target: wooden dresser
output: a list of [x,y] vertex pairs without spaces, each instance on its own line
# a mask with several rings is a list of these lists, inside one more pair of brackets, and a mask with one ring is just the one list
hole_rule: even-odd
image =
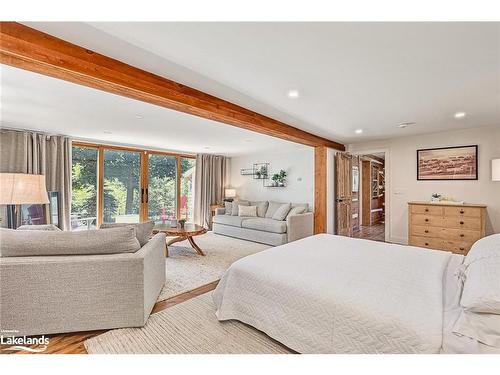
[[485,236],[486,205],[477,204],[449,204],[422,202],[408,202],[408,228],[409,244],[415,246],[448,251],[459,254],[466,255],[475,241]]

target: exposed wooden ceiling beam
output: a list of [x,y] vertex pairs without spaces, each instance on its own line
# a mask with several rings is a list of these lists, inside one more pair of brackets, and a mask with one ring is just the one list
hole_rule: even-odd
[[86,86],[190,114],[275,137],[310,146],[324,146],[344,151],[345,148],[343,144],[315,135],[192,88],[94,52],[15,22],[0,22],[0,63],[39,73]]

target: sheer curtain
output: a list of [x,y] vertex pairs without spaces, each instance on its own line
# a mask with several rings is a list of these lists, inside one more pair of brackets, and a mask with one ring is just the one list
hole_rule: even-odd
[[65,136],[56,136],[30,131],[20,131],[4,129],[0,129],[0,172],[13,173],[19,173],[42,174],[46,176],[46,186],[49,191],[58,191],[60,200],[59,205],[61,225],[62,230],[70,230],[71,196],[71,174],[72,170],[71,151],[71,140]]
[[215,204],[222,201],[224,197],[224,191],[226,180],[226,166],[227,158],[219,155],[198,154],[196,158],[195,193],[194,216],[194,220],[196,224],[208,227],[211,225],[211,216],[210,205]]

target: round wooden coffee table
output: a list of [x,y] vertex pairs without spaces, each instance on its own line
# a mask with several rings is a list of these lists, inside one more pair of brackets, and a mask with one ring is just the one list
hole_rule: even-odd
[[173,244],[187,239],[195,251],[200,255],[205,256],[204,252],[200,248],[194,241],[193,238],[195,236],[204,234],[208,231],[204,227],[194,224],[186,223],[182,229],[179,224],[177,227],[171,227],[165,224],[156,224],[153,230],[153,233],[163,232],[168,236],[176,236],[176,238],[166,242],[166,255],[168,258],[168,246]]

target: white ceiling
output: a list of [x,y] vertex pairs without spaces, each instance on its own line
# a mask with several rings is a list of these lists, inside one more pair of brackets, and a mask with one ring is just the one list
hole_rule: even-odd
[[[316,134],[346,143],[472,127],[500,125],[500,23],[230,23],[26,23],[30,26],[128,63],[184,83]],[[297,99],[290,99],[285,95],[289,89],[298,89],[302,95]],[[461,120],[453,119],[453,113],[464,110],[468,116]],[[417,122],[402,130],[395,126],[403,122]],[[357,129],[364,129],[360,136],[353,132]]]
[[8,127],[43,131],[48,133],[70,135],[79,139],[134,146],[141,146],[152,149],[179,151],[189,153],[217,153],[231,156],[268,150],[285,150],[306,147],[205,119],[115,95],[4,65],[1,65],[1,126]]

